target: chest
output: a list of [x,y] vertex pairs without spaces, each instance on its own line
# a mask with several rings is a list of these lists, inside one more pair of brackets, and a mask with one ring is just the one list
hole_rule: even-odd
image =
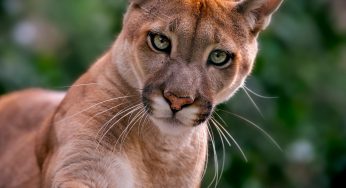
[[[151,158],[145,158],[145,155],[141,155],[133,156],[129,155],[125,156],[118,156],[111,161],[104,161],[104,167],[106,167],[106,176],[110,181],[109,187],[124,188],[144,188],[151,187],[155,188],[168,187],[166,188],[175,187],[188,188],[197,186],[200,181],[201,175],[204,165],[204,157],[197,160],[190,156],[180,156],[183,158],[178,158],[173,154],[165,154],[161,156],[151,156]],[[185,161],[181,160],[185,159]]]

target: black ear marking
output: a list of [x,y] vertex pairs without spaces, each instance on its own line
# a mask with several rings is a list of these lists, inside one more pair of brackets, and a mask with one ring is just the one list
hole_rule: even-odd
[[245,16],[247,21],[249,22],[252,32],[256,34],[261,31],[265,29],[269,24],[271,19],[272,14],[279,8],[283,1],[284,0],[244,0],[240,1],[237,8],[238,12],[239,12]]

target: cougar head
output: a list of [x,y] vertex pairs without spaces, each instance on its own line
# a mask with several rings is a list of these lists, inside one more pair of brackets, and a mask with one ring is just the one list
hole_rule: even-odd
[[209,118],[215,106],[229,99],[242,85],[252,69],[257,51],[257,37],[260,31],[266,28],[271,18],[272,13],[278,8],[282,0],[244,0],[240,1],[232,0],[131,0],[129,9],[124,20],[124,27],[116,43],[116,56],[118,69],[123,78],[133,87],[141,89],[142,101],[155,125],[162,131],[169,134],[200,125]]

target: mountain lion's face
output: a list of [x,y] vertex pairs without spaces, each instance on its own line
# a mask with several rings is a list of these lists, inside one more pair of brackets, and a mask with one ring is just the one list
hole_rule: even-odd
[[125,18],[124,27],[121,37],[125,42],[123,58],[119,60],[120,69],[124,77],[132,77],[127,79],[132,86],[141,89],[142,100],[153,122],[163,131],[170,133],[179,127],[183,129],[196,126],[206,121],[210,116],[214,107],[230,98],[242,84],[251,71],[257,51],[257,44],[256,39],[259,31],[263,29],[269,21],[271,13],[280,5],[280,0],[246,0],[242,2],[227,0],[138,0],[133,2]]

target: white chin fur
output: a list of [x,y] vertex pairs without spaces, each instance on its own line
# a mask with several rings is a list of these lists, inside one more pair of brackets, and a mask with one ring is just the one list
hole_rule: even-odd
[[164,99],[164,98],[160,96],[153,98],[152,110],[153,108],[153,116],[149,118],[152,120],[152,121],[159,129],[163,134],[173,135],[177,136],[189,131],[190,130],[192,130],[194,121],[199,110],[195,107],[188,107],[176,113],[175,118],[175,120],[172,118],[173,114],[168,104]]
[[162,134],[174,136],[180,136],[183,134],[188,132],[192,130],[193,127],[189,127],[181,124],[179,123],[171,123],[167,121],[155,118],[154,117],[150,117],[150,118],[155,125],[156,126],[157,126]]

